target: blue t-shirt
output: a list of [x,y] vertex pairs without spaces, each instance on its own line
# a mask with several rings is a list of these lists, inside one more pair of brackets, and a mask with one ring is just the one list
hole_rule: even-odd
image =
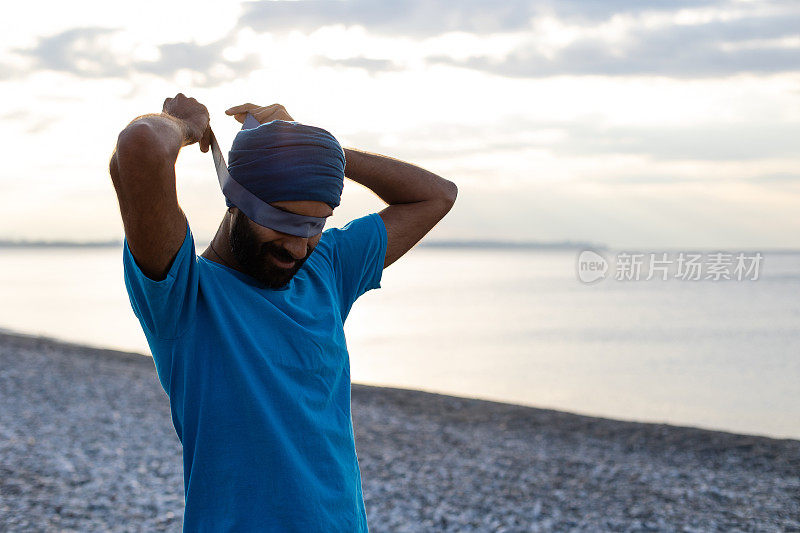
[[125,238],[123,245],[124,279],[134,313],[140,321],[152,353],[158,378],[169,398],[173,425],[183,446],[185,504],[183,530],[217,532],[235,531],[368,532],[350,408],[350,366],[343,325],[354,301],[368,290],[379,288],[387,246],[386,228],[379,214],[371,213],[339,227],[325,230],[311,255],[284,289],[268,289],[246,274],[196,255],[194,240],[188,224],[185,238],[164,280],[154,281],[143,274],[133,258]]

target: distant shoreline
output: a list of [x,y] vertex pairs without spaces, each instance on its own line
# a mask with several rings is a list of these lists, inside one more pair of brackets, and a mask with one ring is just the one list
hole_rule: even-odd
[[[414,248],[439,249],[492,250],[568,251],[578,251],[589,250],[598,252],[645,250],[641,247],[614,247],[603,244],[571,241],[548,242],[528,241],[458,240],[423,241],[417,244]],[[65,241],[22,241],[0,240],[0,249],[53,249],[64,248],[77,249],[84,248],[99,249],[106,248],[121,249],[124,241],[118,240],[85,242]],[[800,253],[800,248],[708,247],[671,247],[651,247],[647,250],[660,252],[681,251],[715,251],[725,250],[739,252],[759,252],[771,254],[795,254]],[[205,244],[210,241],[196,238],[196,243]]]
[[[512,248],[516,249],[575,250],[589,249],[594,250],[604,250],[608,248],[604,245],[589,243],[567,241],[561,242],[509,241],[475,240],[454,240],[452,241],[422,241],[416,246],[428,248]],[[122,248],[123,240],[95,241],[58,241],[22,240],[18,241],[6,240],[0,240],[0,248],[83,248],[87,247],[96,248]]]
[[103,247],[122,247],[123,241],[89,241],[85,242],[71,241],[4,241],[0,240],[0,248],[58,248],[62,247],[77,248],[81,248],[90,247],[94,248]]

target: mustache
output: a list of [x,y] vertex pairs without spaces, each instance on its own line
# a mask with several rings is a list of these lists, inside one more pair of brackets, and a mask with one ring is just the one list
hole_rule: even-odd
[[273,255],[279,260],[287,262],[294,262],[301,261],[307,257],[308,252],[304,258],[296,259],[292,256],[288,254],[282,249],[278,247],[264,246],[262,250],[262,257],[269,255]]

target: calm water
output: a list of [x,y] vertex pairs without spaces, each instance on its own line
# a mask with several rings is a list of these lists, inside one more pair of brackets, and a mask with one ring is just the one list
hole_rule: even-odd
[[[352,380],[356,382],[401,387],[557,409],[621,419],[662,422],[800,439],[800,254],[765,254],[759,281],[697,282],[624,282],[611,279],[589,286],[576,280],[574,252],[556,251],[416,248],[383,272],[382,289],[368,292],[355,305],[345,326],[351,357]],[[149,353],[146,340],[130,307],[122,279],[122,249],[5,249],[0,250],[0,327],[30,333],[39,333],[85,344]]]

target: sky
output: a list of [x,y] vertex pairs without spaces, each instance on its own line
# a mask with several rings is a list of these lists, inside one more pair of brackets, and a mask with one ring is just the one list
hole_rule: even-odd
[[[164,99],[182,92],[209,107],[212,128],[226,153],[239,125],[223,111],[241,103],[283,104],[295,120],[327,129],[346,147],[383,154],[413,163],[456,183],[460,191],[454,209],[424,238],[431,241],[479,239],[595,242],[613,247],[743,249],[800,248],[800,2],[723,0],[527,0],[436,2],[429,0],[316,0],[237,2],[212,1],[51,3],[34,0],[15,4],[15,16],[0,33],[0,136],[4,163],[0,172],[0,239],[119,240],[125,235],[107,165],[120,131],[138,115],[160,112]],[[178,198],[198,241],[210,241],[226,210],[210,155],[194,145],[182,148],[176,165]],[[385,205],[371,190],[346,179],[342,201],[326,227],[345,225],[348,220],[382,209]]]

